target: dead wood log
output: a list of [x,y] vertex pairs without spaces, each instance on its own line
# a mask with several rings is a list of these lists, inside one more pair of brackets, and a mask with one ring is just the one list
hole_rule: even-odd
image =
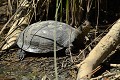
[[91,77],[92,73],[91,75],[93,69],[94,69],[109,55],[114,49],[115,51],[116,46],[120,43],[120,18],[112,27],[110,30],[100,41],[89,54],[87,58],[79,64],[77,65],[79,65],[79,69],[77,77],[77,80],[85,80]]

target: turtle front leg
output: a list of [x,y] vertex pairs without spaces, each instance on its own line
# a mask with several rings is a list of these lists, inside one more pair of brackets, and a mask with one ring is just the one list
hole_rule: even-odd
[[24,52],[21,48],[19,51],[18,49],[17,55],[20,60],[23,60],[26,54],[25,55],[25,50]]
[[72,52],[73,46],[71,43],[69,46],[65,51],[66,55],[68,55],[72,53],[71,50]]
[[72,54],[72,50],[74,47],[71,43],[69,46],[65,51],[66,55],[69,55],[71,58],[71,62],[73,62]]

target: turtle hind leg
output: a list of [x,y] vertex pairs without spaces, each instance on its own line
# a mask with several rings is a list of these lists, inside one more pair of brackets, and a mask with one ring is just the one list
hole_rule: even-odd
[[79,52],[79,49],[71,44],[69,46],[65,51],[66,54],[68,55],[75,54]]
[[21,48],[19,51],[18,49],[17,55],[20,60],[23,60],[24,59],[26,54],[25,51],[24,52]]

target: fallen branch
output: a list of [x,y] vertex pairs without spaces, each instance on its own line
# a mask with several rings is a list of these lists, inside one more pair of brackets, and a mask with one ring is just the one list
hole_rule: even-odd
[[120,33],[120,18],[112,27],[110,31],[105,35],[107,36],[104,36],[96,46],[89,54],[87,58],[79,64],[79,69],[78,73],[77,80],[82,80],[89,79],[91,76],[92,70],[93,70],[108,56],[114,49],[115,51],[116,46],[120,43],[120,37],[119,39]]
[[90,80],[96,80],[101,79],[105,77],[115,76],[117,74],[115,73],[108,73],[103,75],[102,75],[95,78],[91,78]]
[[110,64],[111,67],[120,67],[120,64]]

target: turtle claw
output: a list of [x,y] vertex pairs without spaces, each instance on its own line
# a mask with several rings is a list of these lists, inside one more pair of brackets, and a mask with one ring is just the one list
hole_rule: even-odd
[[17,52],[19,60],[23,60],[26,54],[25,53],[23,50],[18,50],[18,52]]
[[70,51],[70,49],[68,47],[65,51],[65,54],[68,55],[69,55]]

